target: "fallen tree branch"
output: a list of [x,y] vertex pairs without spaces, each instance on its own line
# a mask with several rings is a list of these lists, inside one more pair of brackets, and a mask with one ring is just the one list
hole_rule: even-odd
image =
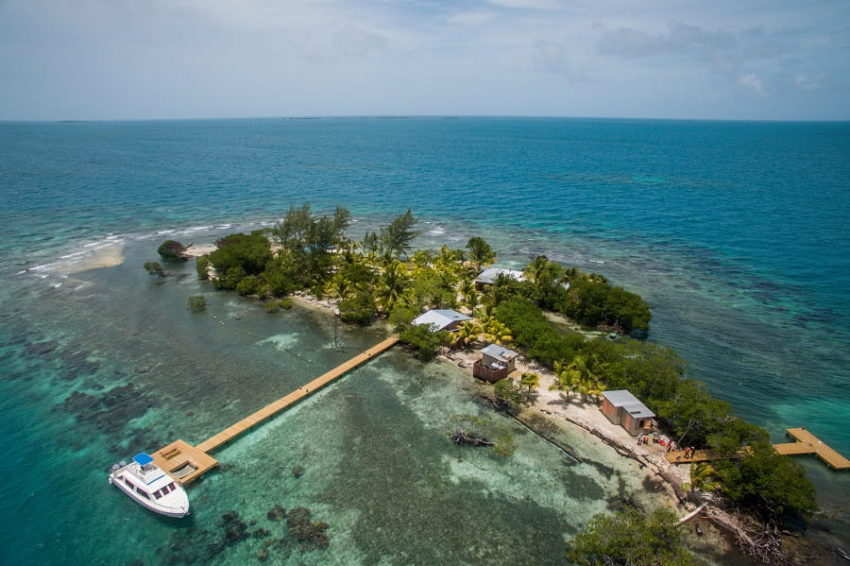
[[496,444],[487,439],[476,434],[465,430],[457,430],[452,436],[453,442],[458,445],[483,446],[493,446]]

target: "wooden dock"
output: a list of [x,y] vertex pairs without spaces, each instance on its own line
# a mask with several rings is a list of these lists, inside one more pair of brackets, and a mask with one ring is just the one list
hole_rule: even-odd
[[393,335],[292,392],[266,406],[195,446],[189,444],[182,440],[178,440],[151,454],[156,464],[181,484],[188,484],[216,466],[218,462],[208,453],[218,448],[313,393],[395,345],[399,340],[398,335]]
[[805,428],[800,428],[786,429],[787,434],[796,440],[795,442],[779,444],[773,444],[774,448],[779,454],[788,455],[795,455],[810,454],[815,455],[823,461],[834,470],[850,470],[850,461],[819,439]]
[[[804,427],[787,429],[786,433],[796,440],[794,442],[773,444],[773,447],[778,454],[790,456],[799,455],[815,455],[835,470],[850,470],[850,461],[819,439]],[[717,458],[716,454],[708,450],[696,450],[690,457],[685,457],[685,451],[669,451],[665,458],[672,463],[692,463],[710,461]],[[741,452],[742,456],[745,448]]]

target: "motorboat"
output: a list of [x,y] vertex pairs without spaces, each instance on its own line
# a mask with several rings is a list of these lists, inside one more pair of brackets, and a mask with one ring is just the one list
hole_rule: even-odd
[[156,513],[171,517],[180,518],[189,514],[189,504],[188,497],[184,488],[154,463],[153,457],[146,453],[140,453],[133,457],[132,461],[128,464],[121,462],[112,466],[109,475],[109,483],[117,487],[138,504]]

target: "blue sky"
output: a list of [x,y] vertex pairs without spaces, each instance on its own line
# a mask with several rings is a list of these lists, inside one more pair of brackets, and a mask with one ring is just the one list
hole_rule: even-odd
[[802,1],[692,0],[454,0],[0,0],[0,119],[124,119],[324,115],[515,115],[737,119],[850,119],[850,2],[846,0]]

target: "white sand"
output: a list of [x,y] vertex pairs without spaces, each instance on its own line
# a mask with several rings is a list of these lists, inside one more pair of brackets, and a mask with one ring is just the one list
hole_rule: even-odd
[[186,249],[184,253],[186,256],[193,257],[198,257],[212,252],[216,250],[217,246],[211,243],[209,244],[193,244]]
[[[525,372],[532,372],[540,375],[540,385],[536,390],[530,410],[541,413],[561,423],[565,422],[579,427],[589,432],[622,455],[633,459],[642,464],[645,476],[654,482],[662,482],[669,496],[671,507],[680,504],[675,492],[682,484],[689,481],[690,469],[688,465],[672,465],[664,458],[665,448],[657,445],[638,445],[637,440],[621,427],[610,422],[595,403],[582,401],[577,394],[572,394],[568,397],[564,392],[549,390],[556,381],[555,376],[544,367],[520,358],[516,364],[516,371],[511,374],[512,378],[517,379]],[[470,368],[480,355],[476,349],[471,351],[451,352],[441,358],[455,365]]]
[[123,252],[124,248],[123,242],[114,242],[95,246],[60,257],[58,261],[48,264],[31,268],[26,271],[30,272],[65,276],[85,271],[116,266],[122,264],[124,260]]

